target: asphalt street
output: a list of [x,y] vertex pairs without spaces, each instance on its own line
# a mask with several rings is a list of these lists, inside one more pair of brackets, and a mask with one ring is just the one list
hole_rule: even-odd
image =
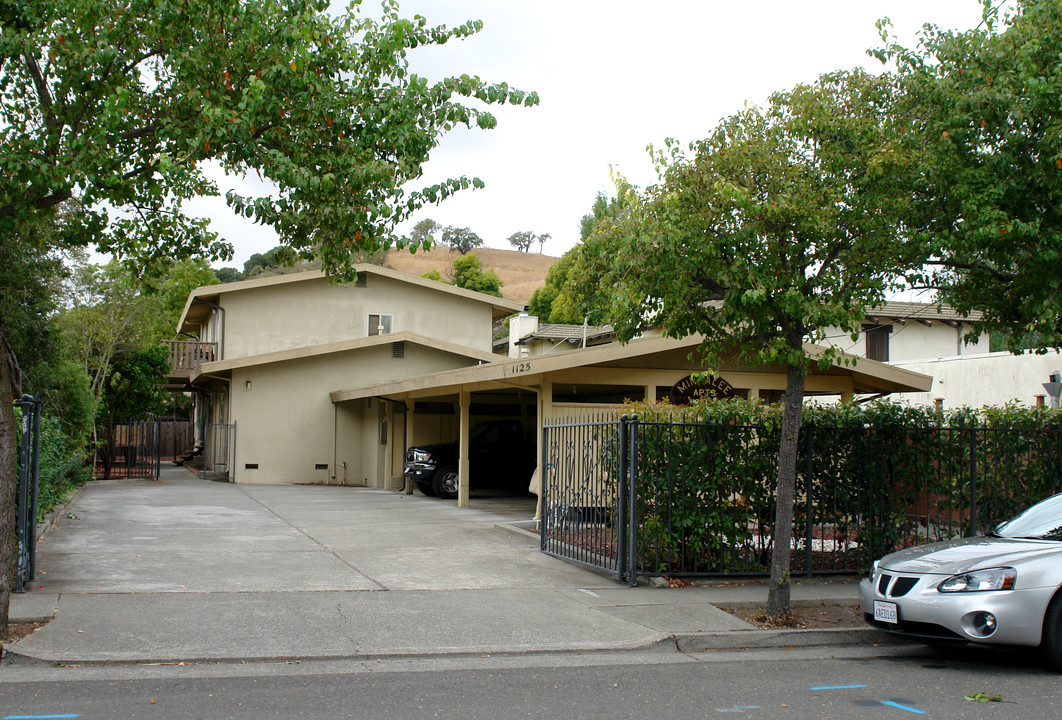
[[[643,718],[663,715],[669,718],[902,718],[906,717],[1039,719],[1057,717],[1058,676],[1039,665],[1032,653],[945,652],[915,647],[849,647],[681,654],[639,652],[467,658],[407,658],[358,662],[348,661],[177,666],[51,667],[27,662],[6,666],[0,680],[0,717],[8,720],[36,718],[164,718],[304,719],[365,718],[413,720],[424,718]],[[994,700],[983,703],[965,698],[979,695]]]

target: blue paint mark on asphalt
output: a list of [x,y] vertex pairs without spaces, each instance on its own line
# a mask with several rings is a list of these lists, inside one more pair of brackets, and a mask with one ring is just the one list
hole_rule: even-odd
[[927,714],[927,712],[922,710],[902,705],[898,703],[891,701],[880,701],[880,703],[884,705],[893,707],[909,712],[917,714]]
[[60,718],[76,718],[81,716],[77,713],[71,713],[69,714],[35,715],[7,715],[0,719],[1,720],[48,720]]
[[851,689],[866,688],[866,684],[854,684],[850,685],[822,686],[811,687],[808,689],[814,691],[825,690],[834,690]]

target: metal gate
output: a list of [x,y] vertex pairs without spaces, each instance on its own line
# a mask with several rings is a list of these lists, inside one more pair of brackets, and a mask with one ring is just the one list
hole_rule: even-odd
[[14,403],[20,412],[20,437],[18,461],[17,524],[17,553],[14,591],[18,593],[25,592],[25,582],[35,579],[36,561],[36,525],[39,479],[39,455],[41,424],[41,400],[25,395]]
[[134,417],[124,422],[116,423],[108,428],[108,436],[102,448],[97,452],[94,473],[95,477],[104,479],[127,478],[137,478],[157,480],[159,475],[161,447],[161,421],[152,415],[147,414]]
[[541,542],[542,552],[611,573],[632,586],[637,584],[636,532],[631,532],[635,521],[635,498],[631,458],[636,452],[636,437],[628,432],[628,416],[616,417],[612,414],[602,414],[591,418],[558,419],[544,425]]

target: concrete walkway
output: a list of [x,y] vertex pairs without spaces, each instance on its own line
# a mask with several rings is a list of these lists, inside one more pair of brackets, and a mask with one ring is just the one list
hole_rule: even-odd
[[[165,465],[159,482],[115,481],[90,483],[57,517],[38,545],[38,575],[31,592],[13,596],[12,620],[51,619],[51,623],[7,648],[12,653],[51,662],[184,662],[633,649],[656,645],[693,651],[712,647],[881,641],[864,630],[808,633],[762,633],[713,606],[718,603],[763,605],[767,593],[763,585],[664,589],[620,586],[611,578],[541,554],[535,538],[508,524],[529,519],[535,509],[531,499],[472,498],[473,509],[459,509],[454,502],[375,489],[314,486],[229,485],[201,480],[183,469]],[[856,588],[850,581],[794,585],[793,601],[855,603]]]

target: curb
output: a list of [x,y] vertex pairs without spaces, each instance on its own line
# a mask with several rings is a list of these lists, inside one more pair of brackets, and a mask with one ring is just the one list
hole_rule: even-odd
[[672,636],[679,652],[705,652],[709,651],[806,647],[825,646],[845,646],[860,645],[867,646],[908,644],[912,641],[870,627],[862,628],[842,628],[791,630],[743,630],[689,634],[676,634]]
[[867,627],[796,630],[743,630],[691,634],[679,633],[663,636],[647,641],[620,643],[611,647],[552,647],[527,649],[469,648],[458,650],[433,649],[374,653],[370,652],[300,656],[292,655],[248,656],[151,657],[125,658],[47,658],[19,652],[18,647],[4,646],[4,657],[32,663],[103,666],[142,665],[284,663],[322,661],[355,661],[415,658],[513,657],[537,655],[588,653],[604,654],[637,651],[674,651],[685,653],[763,649],[785,649],[819,647],[865,646],[869,647],[911,644],[910,640]]
[[594,653],[599,654],[615,654],[636,651],[675,651],[674,637],[662,634],[649,640],[622,642],[610,647],[549,647],[518,649],[508,649],[492,647],[452,649],[434,649],[399,651],[339,653],[314,655],[206,656],[172,657],[151,657],[65,658],[46,657],[20,652],[17,646],[3,645],[3,658],[15,659],[22,662],[67,666],[185,665],[206,664],[296,663],[319,661],[355,661],[424,658],[458,658],[517,657],[537,655],[578,654]]

